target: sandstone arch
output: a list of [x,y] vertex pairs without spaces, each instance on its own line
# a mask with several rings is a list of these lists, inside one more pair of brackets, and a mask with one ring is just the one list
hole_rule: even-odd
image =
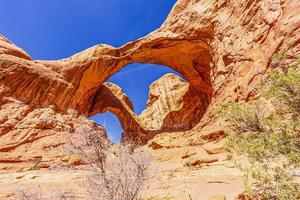
[[[299,53],[299,0],[288,0],[280,3],[268,0],[258,1],[230,1],[226,0],[212,1],[199,0],[195,1],[178,0],[174,8],[161,28],[138,40],[117,48],[106,45],[95,46],[68,58],[57,61],[33,61],[28,54],[1,36],[0,41],[0,124],[1,158],[6,160],[14,154],[15,160],[28,159],[24,153],[31,156],[46,152],[50,146],[59,146],[59,138],[54,137],[59,134],[70,134],[76,126],[78,116],[86,120],[82,114],[88,115],[93,100],[98,90],[111,74],[115,73],[127,64],[134,62],[140,62],[161,64],[171,67],[182,74],[190,82],[193,93],[202,94],[210,103],[201,120],[188,134],[178,134],[185,140],[184,145],[190,145],[191,137],[196,141],[192,145],[198,144],[199,137],[208,138],[208,141],[216,140],[214,136],[221,134],[223,128],[219,121],[212,116],[212,111],[215,106],[229,100],[241,101],[250,99],[254,96],[253,89],[258,80],[259,75],[267,73],[270,66],[272,55],[281,50],[285,41],[290,40],[296,41],[292,49]],[[24,146],[29,140],[38,150],[30,153]],[[8,149],[14,153],[2,155]],[[48,156],[52,158],[57,154],[53,153]],[[48,119],[44,116],[53,116]]]
[[[112,75],[128,64],[135,62],[159,64],[167,66],[182,74],[185,79],[190,83],[192,89],[197,90],[210,97],[212,93],[209,75],[210,59],[210,49],[207,43],[201,40],[176,39],[160,37],[157,39],[154,34],[132,43],[127,44],[117,49],[110,46],[104,45],[95,46],[82,52],[63,60],[55,61],[34,61],[30,59],[21,59],[17,56],[1,54],[1,65],[4,71],[2,76],[6,78],[0,83],[10,89],[7,92],[13,93],[34,104],[43,105],[55,104],[61,110],[65,110],[68,108],[75,108],[83,113],[87,112],[92,97],[100,86]],[[13,45],[12,43],[4,42],[3,38],[1,46]],[[33,83],[31,79],[35,77],[39,77]],[[32,91],[39,84],[39,88],[36,91]],[[16,80],[16,77],[23,77],[23,79]]]
[[112,113],[118,117],[120,122],[123,129],[127,131],[137,131],[142,130],[142,129],[140,125],[139,120],[135,113],[134,113],[132,104],[128,97],[124,94],[120,87],[112,83],[106,82],[99,89],[96,94],[89,112],[87,116],[92,116],[96,114],[103,113],[108,111]]
[[[209,99],[212,94],[212,90],[210,80],[210,60],[209,47],[205,42],[197,40],[183,40],[164,38],[144,38],[136,42],[127,44],[118,49],[109,46],[103,45],[93,47],[81,53],[75,55],[69,60],[56,63],[43,62],[45,65],[55,69],[58,69],[58,64],[62,66],[59,72],[63,75],[65,79],[73,85],[77,86],[76,91],[72,91],[73,100],[64,99],[63,105],[67,100],[70,105],[83,113],[86,113],[94,95],[98,89],[110,76],[116,73],[128,64],[135,62],[165,65],[178,72],[191,84],[191,90],[195,90],[205,96]],[[71,74],[76,74],[76,77],[68,76]],[[78,79],[77,75],[80,75],[80,79]]]
[[[189,82],[190,86],[185,96],[184,104],[188,105],[191,98],[196,98],[200,100],[202,106],[193,121],[193,126],[199,122],[211,100],[212,93],[212,89],[210,77],[210,64],[211,60],[210,47],[204,39],[187,38],[183,39],[172,36],[168,37],[162,36],[158,37],[159,29],[156,34],[151,34],[146,37],[131,43],[126,44],[120,48],[116,48],[106,45],[101,45],[95,46],[68,58],[56,61],[34,61],[28,56],[24,58],[27,54],[3,37],[0,45],[6,48],[18,49],[23,54],[0,54],[1,65],[3,73],[0,82],[2,86],[2,96],[15,96],[32,105],[46,107],[51,105],[62,112],[66,112],[69,108],[77,110],[79,113],[89,116],[94,113],[93,109],[95,102],[99,101],[98,92],[104,90],[104,82],[112,75],[116,73],[128,64],[135,62],[157,64],[165,65],[180,73]],[[192,128],[191,123],[187,122],[183,125],[172,128],[169,126],[160,130],[146,130],[138,125],[138,120],[133,116],[129,126],[126,127],[127,133],[131,132],[132,136],[127,138],[133,138],[139,135],[147,135],[151,138],[158,131],[166,130],[171,131],[186,130]],[[110,106],[111,111],[118,112],[113,110],[113,106]]]
[[174,74],[166,74],[151,84],[149,88],[149,97],[146,108],[139,116],[135,113],[130,99],[124,93],[120,87],[112,83],[106,82],[98,89],[95,95],[89,111],[88,116],[92,116],[96,114],[103,113],[109,111],[118,117],[124,132],[122,136],[122,141],[126,141],[145,142],[152,138],[156,134],[167,131],[176,131],[189,130],[198,123],[206,107],[202,105],[205,99],[202,99],[196,94],[191,93],[190,84],[181,78]]

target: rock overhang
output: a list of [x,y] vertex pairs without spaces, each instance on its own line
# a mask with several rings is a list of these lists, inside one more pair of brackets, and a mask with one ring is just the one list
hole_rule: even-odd
[[[7,97],[17,99],[30,109],[23,114],[42,107],[54,106],[56,112],[67,113],[67,109],[73,109],[81,115],[88,115],[91,103],[97,91],[110,76],[128,64],[134,62],[140,62],[166,65],[182,74],[190,84],[190,95],[200,94],[207,104],[200,112],[204,114],[199,123],[192,129],[191,134],[209,134],[213,131],[218,132],[223,128],[212,114],[213,108],[229,100],[236,101],[247,100],[253,97],[253,88],[260,74],[267,73],[272,55],[281,50],[285,40],[299,41],[299,0],[289,0],[275,6],[273,11],[268,9],[275,2],[266,0],[257,2],[249,1],[193,1],[179,0],[165,22],[162,27],[145,37],[117,48],[106,45],[95,46],[68,58],[56,61],[34,61],[22,50],[14,45],[6,39],[2,39],[6,45],[2,45],[0,49],[0,104],[4,105],[1,111],[1,116],[5,112],[4,107],[8,108]],[[23,120],[21,116],[11,120],[6,120],[5,116],[0,127],[9,132],[5,132],[6,137],[22,132],[14,124]],[[268,16],[274,12],[279,13],[273,16],[271,25]],[[299,42],[295,42],[292,48],[299,49]],[[27,129],[35,133],[34,128]],[[267,9],[260,9],[263,5]]]
[[[198,96],[204,108],[209,104],[212,94],[212,90],[210,76],[210,64],[211,60],[210,49],[204,38],[200,39],[190,38],[178,38],[173,35],[166,34],[163,27],[154,33],[138,40],[127,44],[119,48],[115,48],[107,45],[98,45],[76,54],[68,58],[56,61],[36,61],[23,59],[23,50],[16,46],[13,48],[19,50],[21,54],[8,55],[2,52],[3,59],[2,59],[5,79],[2,83],[6,96],[12,95],[32,105],[46,107],[51,105],[61,112],[66,112],[68,108],[75,109],[80,113],[89,116],[96,113],[94,109],[95,98],[99,103],[99,92],[109,89],[104,81],[127,65],[134,62],[165,65],[178,72],[188,81],[190,85],[186,96]],[[129,112],[133,121],[128,129],[132,132],[148,129],[143,125],[131,125],[140,123],[137,117],[130,110]],[[109,110],[116,114],[122,112],[110,105],[109,109],[103,109],[97,111],[100,113]],[[188,121],[187,125],[175,126],[173,131],[180,130],[181,126],[183,131],[192,127]],[[204,113],[204,109],[200,109],[201,111],[197,120],[192,120],[194,125],[200,121],[201,117]],[[150,130],[154,132],[167,130],[172,131],[170,125],[167,129],[162,126],[161,130]],[[11,42],[9,46],[15,46]],[[121,114],[117,114],[121,122],[120,115]],[[9,40],[2,39],[5,42]]]

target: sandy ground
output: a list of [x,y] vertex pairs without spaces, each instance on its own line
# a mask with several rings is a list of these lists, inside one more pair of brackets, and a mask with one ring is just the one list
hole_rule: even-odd
[[[233,198],[243,191],[243,181],[241,172],[235,167],[232,161],[222,161],[200,166],[202,167],[187,167],[183,165],[182,160],[178,159],[172,159],[170,160],[166,158],[158,161],[156,160],[152,163],[151,170],[151,177],[147,182],[142,192],[143,199],[156,200],[160,199],[197,200],[204,200],[208,199],[213,195],[225,195],[227,200],[235,199]],[[45,169],[31,171],[2,173],[0,175],[0,200],[13,199],[16,192],[24,190],[24,188],[33,188],[33,190],[38,190],[45,195],[46,199],[51,198],[57,194],[71,191],[75,193],[78,199],[90,199],[86,196],[83,179],[88,172],[82,169],[80,170],[50,171]],[[168,152],[162,151],[159,154],[166,156]]]

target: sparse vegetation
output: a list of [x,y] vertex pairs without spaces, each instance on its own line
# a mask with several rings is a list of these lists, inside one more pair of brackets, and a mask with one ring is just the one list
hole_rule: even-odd
[[247,195],[253,198],[257,198],[269,200],[296,200],[300,198],[299,185],[294,180],[294,171],[300,167],[300,86],[299,59],[287,52],[286,50],[275,55],[271,65],[274,69],[262,82],[258,89],[263,98],[242,103],[230,102],[217,111],[218,115],[224,118],[227,124],[226,131],[228,135],[227,142],[227,150],[246,156],[248,162],[240,163],[239,166],[245,174],[245,186]]
[[130,144],[124,145],[111,146],[108,142],[104,140],[97,134],[89,133],[91,134],[84,134],[84,142],[79,145],[73,145],[74,151],[83,157],[85,162],[88,166],[89,174],[85,182],[85,186],[91,198],[97,200],[136,200],[140,198],[140,191],[144,183],[148,176],[148,170],[150,165],[151,157],[149,153],[141,149],[136,148]]
[[[145,181],[148,177],[148,171],[151,160],[151,154],[135,145],[126,144],[122,145],[112,145],[105,139],[96,132],[86,132],[80,129],[79,134],[81,138],[76,138],[74,142],[70,141],[71,144],[66,147],[69,153],[82,157],[84,161],[86,174],[88,174],[85,181],[83,182],[83,186],[86,190],[88,194],[87,199],[100,200],[136,200],[140,199],[140,193]],[[13,199],[24,200],[41,200],[45,199],[62,200],[75,200],[76,196],[73,192],[47,191],[47,194],[43,193],[39,186],[35,187],[25,187],[17,192],[17,194]],[[71,169],[76,170],[76,167],[65,164],[54,163],[51,167],[52,170],[62,170]]]
[[39,170],[40,168],[40,163],[42,159],[43,158],[38,158],[34,165],[31,169],[32,170]]
[[55,200],[75,200],[75,194],[71,191],[62,191],[58,190],[52,191],[48,191],[43,193],[39,185],[35,186],[28,187],[30,186],[25,187],[25,186],[21,188],[13,198],[15,200],[41,200],[45,199],[50,200],[48,199]]

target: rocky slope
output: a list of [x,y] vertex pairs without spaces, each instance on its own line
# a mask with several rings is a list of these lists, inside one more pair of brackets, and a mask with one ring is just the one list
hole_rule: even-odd
[[2,100],[2,104],[0,107],[0,119],[1,123],[0,130],[0,170],[18,170],[24,168],[32,167],[32,163],[41,158],[43,162],[48,163],[55,161],[66,162],[77,162],[77,160],[67,154],[63,147],[70,139],[78,137],[81,132],[95,132],[106,138],[105,130],[89,120],[82,116],[78,115],[77,111],[69,109],[67,113],[59,113],[52,107],[34,109],[29,105],[17,100],[12,97],[4,97]]
[[[215,107],[227,101],[247,101],[257,95],[254,88],[260,77],[267,73],[272,68],[272,56],[284,48],[290,48],[291,58],[300,55],[300,2],[296,0],[194,0],[178,0],[170,14],[161,28],[138,40],[117,48],[106,45],[98,45],[65,59],[54,61],[33,61],[28,54],[5,38],[0,36],[0,150],[2,162],[12,162],[23,161],[23,157],[11,156],[24,154],[25,161],[27,153],[33,151],[44,154],[46,148],[50,148],[56,151],[55,146],[63,140],[59,136],[68,137],[80,119],[81,126],[85,126],[104,135],[103,129],[91,124],[86,117],[92,114],[108,110],[123,113],[118,115],[124,127],[134,128],[124,133],[124,140],[135,140],[136,138],[151,139],[148,144],[158,154],[156,158],[159,162],[167,164],[170,160],[163,159],[167,151],[183,150],[187,148],[204,149],[208,154],[207,160],[195,153],[191,160],[201,165],[202,161],[221,162],[223,153],[222,146],[224,135],[221,121],[215,119],[212,113]],[[183,91],[182,107],[169,110],[164,102],[166,97],[157,95],[160,87],[150,89],[149,109],[138,117],[132,112],[130,103],[116,87],[105,82],[112,74],[116,73],[125,66],[133,62],[150,63],[166,65],[180,73],[189,83],[188,89],[183,86],[177,89]],[[185,110],[189,110],[194,101],[201,107],[197,110],[191,109],[192,114],[185,117]],[[150,111],[156,103],[167,115],[158,114]],[[110,103],[101,97],[104,94],[116,99]],[[156,133],[140,131],[141,129],[161,129]],[[131,118],[129,125],[121,119]],[[117,111],[112,109],[111,103],[118,107]],[[185,165],[180,160],[178,170]],[[180,155],[169,155],[183,160]],[[285,46],[292,41],[292,46]],[[141,124],[140,119],[146,123]],[[209,155],[217,156],[217,159]]]

